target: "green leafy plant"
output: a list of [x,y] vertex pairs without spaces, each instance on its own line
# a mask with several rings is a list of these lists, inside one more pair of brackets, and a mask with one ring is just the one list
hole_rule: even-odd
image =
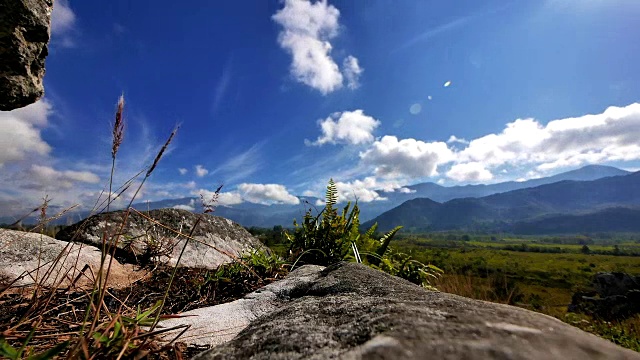
[[62,342],[44,351],[37,354],[29,355],[23,357],[23,353],[25,352],[26,346],[33,336],[35,329],[34,327],[20,348],[17,349],[10,345],[4,338],[0,337],[0,356],[13,360],[17,360],[21,359],[28,360],[46,360],[54,358],[68,347],[69,341]]
[[349,201],[339,214],[336,207],[338,200],[338,191],[335,182],[330,178],[325,197],[325,207],[315,217],[312,213],[312,209],[306,210],[302,223],[298,224],[294,219],[294,229],[292,233],[284,232],[290,244],[289,250],[290,260],[295,262],[293,266],[304,264],[328,265],[345,260],[355,261],[406,279],[414,283],[433,289],[429,279],[438,277],[443,271],[432,265],[426,265],[415,260],[410,255],[393,251],[390,244],[395,235],[403,228],[399,225],[376,240],[377,223],[363,233],[360,232],[359,209],[357,202],[352,206]]

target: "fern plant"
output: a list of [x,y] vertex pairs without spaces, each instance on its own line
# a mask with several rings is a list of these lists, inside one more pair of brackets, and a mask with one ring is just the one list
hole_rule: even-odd
[[352,206],[349,201],[339,214],[337,207],[338,199],[338,191],[334,181],[330,178],[325,195],[325,206],[318,214],[314,216],[311,209],[306,210],[302,223],[298,224],[294,219],[294,233],[284,232],[290,244],[289,253],[294,265],[313,264],[326,266],[344,260],[352,260],[403,278],[420,285],[430,287],[429,278],[438,276],[442,271],[434,266],[422,264],[412,259],[410,255],[395,252],[391,250],[390,244],[395,235],[401,230],[403,226],[398,226],[385,234],[379,239],[374,238],[377,228],[377,223],[372,226],[364,233],[360,233],[359,208],[357,202]]

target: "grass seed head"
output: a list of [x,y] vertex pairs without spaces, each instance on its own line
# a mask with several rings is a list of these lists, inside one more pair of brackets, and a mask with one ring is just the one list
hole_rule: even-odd
[[124,129],[124,119],[123,115],[124,103],[124,97],[125,96],[121,95],[118,100],[117,107],[112,135],[113,135],[112,152],[112,158],[116,159],[115,158],[118,150],[123,141]]

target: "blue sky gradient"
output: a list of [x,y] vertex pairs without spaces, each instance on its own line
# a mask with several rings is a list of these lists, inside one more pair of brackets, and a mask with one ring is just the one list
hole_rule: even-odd
[[11,125],[0,140],[0,202],[6,214],[34,205],[47,193],[60,206],[79,203],[89,207],[108,179],[113,115],[118,95],[125,94],[126,137],[117,162],[117,183],[121,183],[149,164],[175,124],[181,124],[178,136],[143,191],[140,201],[196,195],[224,185],[222,204],[296,202],[294,195],[321,195],[330,176],[339,182],[343,199],[355,195],[363,202],[380,200],[375,189],[403,189],[405,185],[427,181],[450,185],[521,180],[554,174],[591,163],[608,164],[632,170],[640,168],[640,24],[640,3],[633,0],[544,0],[436,1],[414,0],[330,1],[210,1],[195,5],[172,1],[56,1],[45,83],[46,98],[27,108],[0,114],[0,121]]

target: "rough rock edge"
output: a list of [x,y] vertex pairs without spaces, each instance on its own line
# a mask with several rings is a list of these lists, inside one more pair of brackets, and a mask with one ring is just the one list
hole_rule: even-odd
[[8,111],[31,104],[41,98],[44,93],[43,80],[45,72],[45,60],[48,53],[48,44],[50,36],[50,25],[53,0],[10,0],[0,2],[0,111]]
[[254,320],[231,341],[200,354],[194,358],[199,360],[248,358],[253,359],[299,359],[303,358],[324,359],[334,358],[353,359],[421,359],[426,357],[444,359],[640,359],[640,354],[618,346],[606,340],[580,330],[551,317],[516,307],[474,300],[450,294],[428,291],[402,280],[358,264],[341,263],[320,272],[317,278],[291,295],[290,300],[283,300],[277,309]]

